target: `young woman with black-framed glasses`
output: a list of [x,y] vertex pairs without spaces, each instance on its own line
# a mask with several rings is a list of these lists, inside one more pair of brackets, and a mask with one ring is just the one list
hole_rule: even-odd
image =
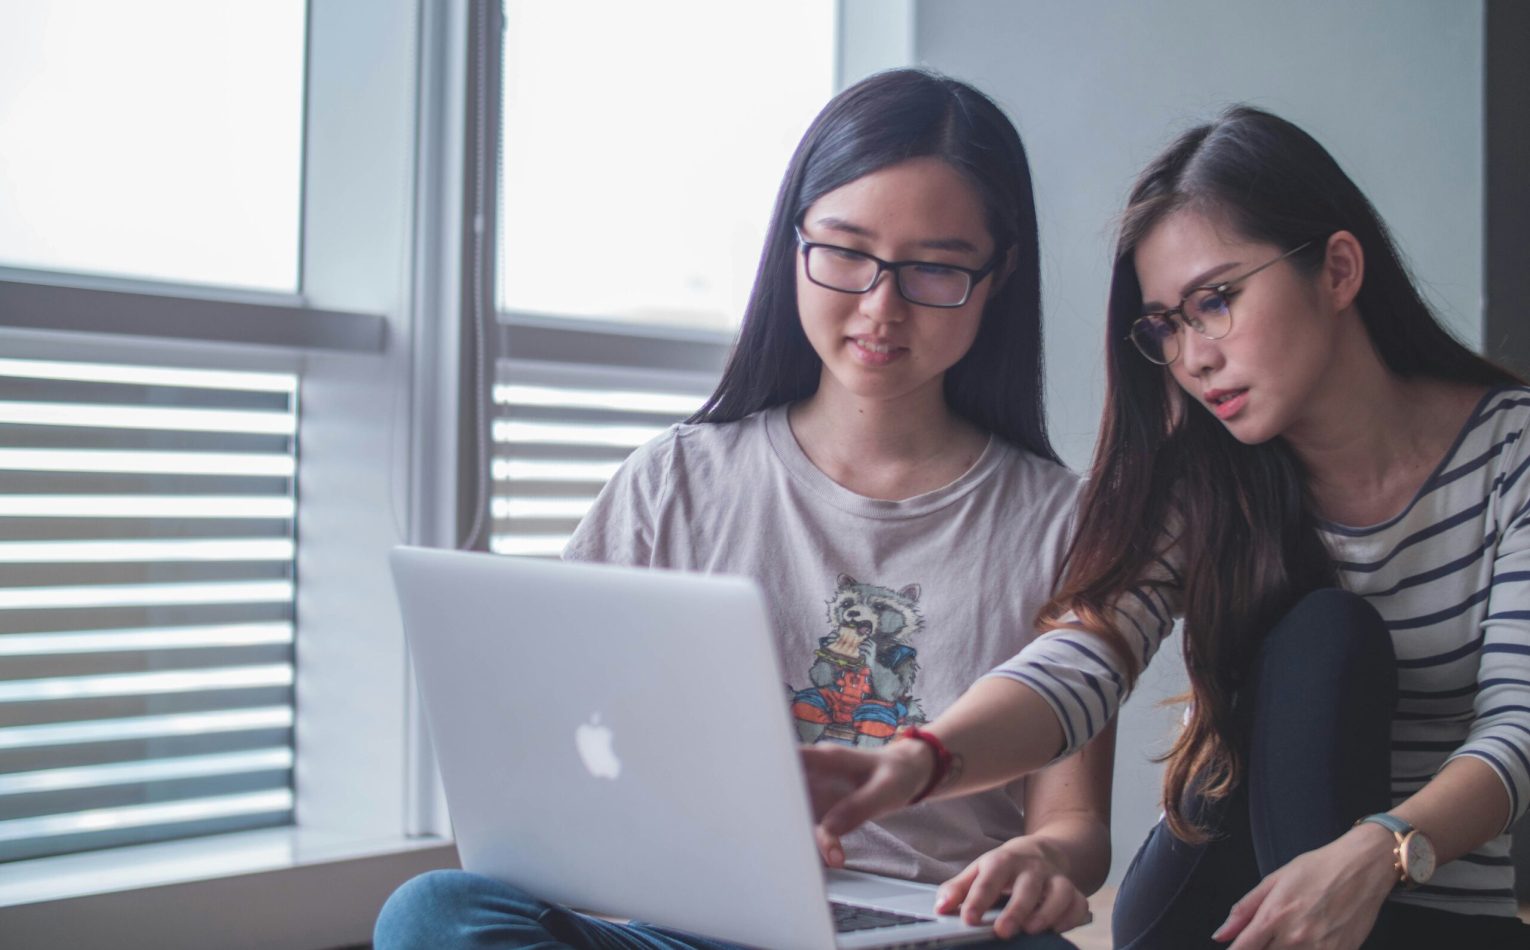
[[[1033,638],[1035,612],[1050,597],[1069,534],[1078,480],[1058,462],[1047,439],[1042,400],[1039,254],[1029,168],[1018,132],[994,103],[965,83],[913,69],[871,76],[832,99],[805,134],[784,176],[737,345],[716,391],[696,416],[636,451],[603,491],[564,552],[565,558],[752,576],[769,597],[786,678],[782,698],[803,743],[866,748],[919,743],[919,726],[948,706],[977,677]],[[1004,860],[974,869],[987,883],[1003,868],[981,912],[1003,888],[1011,891],[988,945],[1041,950],[1073,946],[1059,934],[1087,918],[1085,894],[1102,884],[1109,862],[1110,734],[1056,770],[961,801],[933,803],[866,828],[837,846],[834,858],[860,869],[938,885],[1001,844]],[[410,881],[388,901],[376,926],[377,947],[528,946],[712,948],[715,942],[646,925],[605,921],[549,904],[514,887],[463,872],[438,872]],[[695,716],[729,717],[729,670],[694,657]],[[687,723],[675,722],[674,741],[688,741]],[[726,617],[718,617],[718,637],[731,635]]]

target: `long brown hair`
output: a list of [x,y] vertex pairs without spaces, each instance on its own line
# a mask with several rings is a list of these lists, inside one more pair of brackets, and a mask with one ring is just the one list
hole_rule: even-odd
[[1076,536],[1066,562],[1062,586],[1040,616],[1054,620],[1072,610],[1087,627],[1110,633],[1135,682],[1135,654],[1111,619],[1110,604],[1165,570],[1154,563],[1171,545],[1183,576],[1146,582],[1179,587],[1184,624],[1183,651],[1190,682],[1190,719],[1165,758],[1164,804],[1168,826],[1182,840],[1203,841],[1206,833],[1184,811],[1187,790],[1218,799],[1237,789],[1244,775],[1250,711],[1247,683],[1262,636],[1306,593],[1337,584],[1336,570],[1320,535],[1302,464],[1282,439],[1245,446],[1199,405],[1189,403],[1163,368],[1146,361],[1125,338],[1143,303],[1133,259],[1137,246],[1164,218],[1181,209],[1194,209],[1230,226],[1245,238],[1288,249],[1311,243],[1290,259],[1301,272],[1315,275],[1323,265],[1328,237],[1341,229],[1353,233],[1362,247],[1367,272],[1355,303],[1370,339],[1387,367],[1401,377],[1423,376],[1490,386],[1516,383],[1513,375],[1472,353],[1443,329],[1421,298],[1375,209],[1322,146],[1295,125],[1261,110],[1240,105],[1179,137],[1139,175],[1122,217],[1108,302],[1106,407]]

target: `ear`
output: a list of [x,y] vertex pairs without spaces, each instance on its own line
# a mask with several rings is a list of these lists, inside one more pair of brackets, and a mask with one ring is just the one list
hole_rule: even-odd
[[1357,238],[1349,231],[1342,230],[1328,236],[1325,259],[1321,276],[1322,288],[1330,297],[1337,311],[1342,311],[1352,305],[1363,283],[1364,271],[1364,252]]
[[1006,252],[1002,263],[997,267],[993,273],[987,298],[990,300],[1001,292],[1016,269],[1018,258],[1018,248],[1012,245]]

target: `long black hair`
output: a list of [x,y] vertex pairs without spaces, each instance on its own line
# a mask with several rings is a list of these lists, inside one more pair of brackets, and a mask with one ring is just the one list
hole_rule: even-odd
[[[1319,143],[1295,125],[1264,111],[1241,105],[1179,137],[1141,173],[1131,193],[1116,245],[1106,328],[1108,388],[1104,418],[1062,587],[1042,615],[1057,618],[1071,609],[1092,628],[1112,631],[1110,604],[1146,576],[1165,543],[1165,525],[1176,525],[1186,660],[1192,704],[1189,721],[1167,756],[1163,802],[1169,827],[1187,841],[1205,836],[1184,809],[1185,793],[1192,788],[1209,798],[1223,797],[1240,785],[1249,727],[1245,687],[1262,635],[1303,596],[1338,579],[1320,534],[1304,467],[1282,438],[1245,446],[1202,408],[1185,399],[1162,367],[1145,360],[1126,339],[1144,303],[1133,259],[1138,245],[1167,217],[1180,210],[1198,211],[1247,239],[1286,249],[1309,245],[1289,259],[1300,272],[1315,277],[1325,262],[1328,237],[1340,230],[1351,232],[1362,247],[1365,271],[1355,306],[1380,359],[1393,374],[1491,386],[1517,383],[1512,374],[1466,349],[1441,326],[1418,293],[1382,220],[1365,196]],[[1117,652],[1133,657],[1122,638]]]
[[968,352],[945,374],[944,391],[948,407],[969,421],[1038,456],[1057,461],[1047,436],[1044,414],[1039,259],[1035,210],[1027,156],[1017,131],[997,105],[970,85],[926,71],[902,69],[876,74],[839,94],[819,113],[795,151],[781,184],[739,337],[719,385],[691,422],[730,422],[769,407],[804,399],[817,391],[822,364],[802,330],[796,303],[796,228],[808,208],[822,196],[868,174],[909,159],[930,156],[946,162],[968,181],[982,202],[996,254],[1012,253],[1014,268],[986,304],[978,333]]

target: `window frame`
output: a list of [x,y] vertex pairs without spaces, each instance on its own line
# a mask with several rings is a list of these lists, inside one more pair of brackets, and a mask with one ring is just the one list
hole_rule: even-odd
[[[438,776],[413,689],[401,631],[388,589],[385,552],[394,543],[460,547],[489,491],[484,439],[495,362],[507,358],[646,365],[688,373],[720,367],[732,343],[730,334],[496,313],[493,292],[494,176],[482,174],[497,158],[497,85],[476,78],[496,75],[503,19],[498,0],[325,0],[308,8],[300,293],[294,295],[0,268],[0,347],[16,357],[85,359],[300,372],[303,404],[299,481],[297,826],[0,865],[0,931],[20,943],[107,944],[216,945],[235,932],[243,943],[273,947],[320,947],[366,942],[381,902],[403,879],[456,861]],[[837,85],[840,89],[872,71],[913,62],[914,0],[838,0]],[[372,517],[347,522],[361,508]]]
[[458,473],[457,317],[459,310],[464,77],[470,6],[490,7],[484,0],[328,0],[308,5],[300,293],[284,294],[9,268],[0,272],[0,342],[8,356],[298,372],[303,396],[299,482],[296,819],[295,826],[0,864],[0,932],[23,944],[119,942],[126,931],[140,944],[215,945],[234,932],[261,946],[321,946],[366,941],[382,899],[412,874],[455,863],[434,778],[425,767],[402,635],[389,590],[385,551],[395,543],[451,544]]

